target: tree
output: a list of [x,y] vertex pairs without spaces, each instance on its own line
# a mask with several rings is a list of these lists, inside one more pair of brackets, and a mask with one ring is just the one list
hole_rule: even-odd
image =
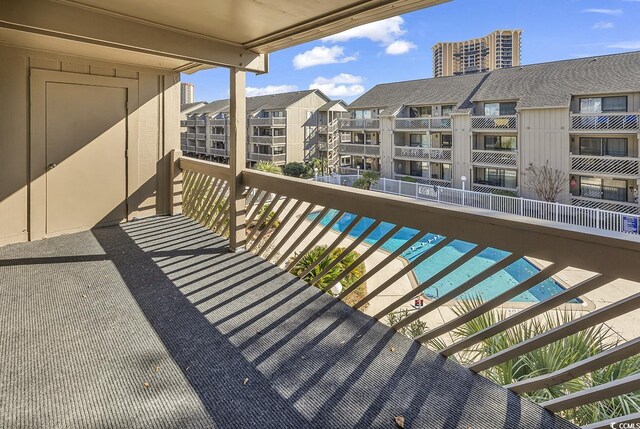
[[535,166],[531,162],[525,171],[525,183],[533,189],[539,199],[549,202],[556,202],[556,199],[565,188],[567,183],[567,177],[565,173],[559,170],[549,167],[547,160],[543,166]]
[[308,172],[307,167],[303,163],[297,162],[290,162],[285,165],[283,171],[284,175],[292,177],[296,177],[300,178],[306,176]]
[[417,183],[418,180],[414,177],[408,176],[403,176],[398,179],[403,182],[413,183]]
[[[619,342],[613,337],[611,329],[602,324],[581,331],[540,348],[523,354],[499,364],[483,372],[484,376],[499,384],[504,385],[553,372],[617,346]],[[530,320],[486,339],[457,354],[457,358],[464,366],[514,346],[522,342],[560,326],[564,325],[580,315],[569,311],[555,310]],[[640,356],[637,355],[549,388],[527,393],[523,395],[538,403],[593,387],[640,372]],[[633,413],[640,412],[640,392],[634,392],[564,411],[561,415],[580,426],[602,420],[610,419]],[[505,309],[497,309],[485,313],[455,329],[451,332],[454,342],[484,330],[509,316]],[[451,308],[458,317],[468,313],[484,303],[479,297],[459,301]]]
[[351,185],[355,188],[364,189],[370,190],[372,186],[376,184],[380,177],[379,173],[374,171],[368,170],[361,173],[359,178]]
[[276,174],[282,174],[282,169],[278,166],[271,162],[259,161],[254,165],[253,169],[259,171],[271,173]]
[[[324,290],[345,270],[355,262],[360,256],[357,252],[351,251],[337,264],[319,279],[314,286]],[[328,245],[319,245],[312,249],[298,261],[291,271],[292,274],[299,276],[311,265],[317,261],[327,249]],[[318,275],[339,256],[344,252],[345,248],[335,248],[318,264],[302,279],[309,282]],[[365,274],[366,270],[364,263],[356,267],[340,281],[345,290]],[[366,282],[359,286],[343,300],[349,305],[353,305],[367,295]],[[328,289],[327,293],[332,294]]]

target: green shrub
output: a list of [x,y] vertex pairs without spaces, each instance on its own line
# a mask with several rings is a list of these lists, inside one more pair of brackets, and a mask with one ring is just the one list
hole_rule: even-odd
[[291,162],[286,164],[283,170],[284,175],[292,177],[297,177],[299,178],[304,177],[308,174],[308,170],[306,166],[299,162]]

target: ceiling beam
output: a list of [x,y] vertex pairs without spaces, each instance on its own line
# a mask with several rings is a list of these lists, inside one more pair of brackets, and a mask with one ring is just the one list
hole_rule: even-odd
[[48,0],[22,0],[5,2],[0,10],[0,27],[114,48],[129,51],[144,53],[212,66],[233,67],[242,70],[263,73],[268,71],[267,54],[256,52],[241,46],[158,25],[151,24]]

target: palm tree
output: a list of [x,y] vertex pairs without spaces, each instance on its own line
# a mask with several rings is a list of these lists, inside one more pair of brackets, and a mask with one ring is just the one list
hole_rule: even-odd
[[[555,371],[619,345],[611,329],[603,324],[576,333],[541,348],[514,358],[485,371],[481,374],[497,383],[504,385]],[[463,364],[468,364],[499,352],[540,334],[565,324],[574,319],[577,315],[570,311],[557,311],[545,313],[542,317],[530,320],[482,341],[468,349],[458,353],[457,359]],[[535,402],[541,402],[602,384],[640,372],[640,356],[635,356],[558,385],[525,394]],[[640,412],[640,392],[635,392],[566,411],[561,415],[579,425],[584,425],[598,421]],[[497,309],[486,313],[464,324],[452,331],[454,340],[468,337],[508,317],[505,309]],[[480,298],[459,301],[452,308],[457,317],[467,313],[483,303]]]
[[253,166],[253,170],[261,171],[276,174],[282,174],[282,168],[271,162],[261,161],[259,161]]
[[[352,265],[360,256],[357,252],[351,251],[337,264],[319,279],[320,280],[314,285],[324,291],[333,280],[348,267]],[[310,266],[318,260],[324,253],[328,246],[324,245],[320,245],[313,248],[298,261],[291,271],[295,275],[300,276]],[[345,248],[335,248],[302,279],[309,282],[319,274],[340,255],[344,252]],[[340,281],[344,288],[346,289],[365,274],[366,269],[363,263],[356,267]],[[366,283],[363,283],[344,299],[346,304],[353,305],[366,295]],[[334,295],[329,289],[327,293]]]
[[354,182],[352,186],[356,188],[365,189],[370,190],[372,186],[376,184],[380,177],[380,175],[378,172],[367,170],[362,173],[358,179]]

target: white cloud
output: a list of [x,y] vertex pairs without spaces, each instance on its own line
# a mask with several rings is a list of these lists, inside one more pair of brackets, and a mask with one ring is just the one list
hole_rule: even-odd
[[326,37],[322,39],[323,41],[338,42],[342,42],[357,38],[365,38],[374,42],[378,42],[384,45],[388,45],[392,43],[407,31],[401,29],[404,22],[403,17],[394,17],[362,25],[331,36]]
[[355,60],[357,56],[346,56],[344,52],[344,47],[336,45],[331,47],[321,46],[317,46],[309,50],[297,55],[293,59],[293,67],[298,70],[313,66],[327,64],[344,63]]
[[593,29],[610,29],[614,27],[614,24],[611,22],[599,22],[595,24],[594,23]]
[[296,85],[270,85],[263,87],[246,87],[246,95],[249,97],[275,94],[294,91],[298,89]]
[[586,9],[581,12],[586,13],[592,13],[603,14],[613,16],[619,16],[623,14],[623,13],[622,9],[602,9],[593,8],[589,9]]
[[356,27],[334,35],[320,39],[324,42],[345,42],[354,39],[367,39],[380,45],[385,48],[385,52],[390,55],[400,55],[418,47],[410,41],[400,39],[407,32],[403,27],[404,23],[404,19],[399,16],[394,17]]
[[611,44],[608,45],[607,48],[620,49],[636,50],[640,49],[640,40],[636,40],[638,41],[626,41],[618,42]]
[[341,73],[331,78],[318,77],[309,85],[309,89],[318,89],[330,97],[352,97],[364,93],[365,89],[361,83],[364,79],[360,76],[357,76],[345,73]]
[[386,47],[385,52],[390,55],[401,55],[406,53],[418,47],[414,43],[404,40],[398,40]]

